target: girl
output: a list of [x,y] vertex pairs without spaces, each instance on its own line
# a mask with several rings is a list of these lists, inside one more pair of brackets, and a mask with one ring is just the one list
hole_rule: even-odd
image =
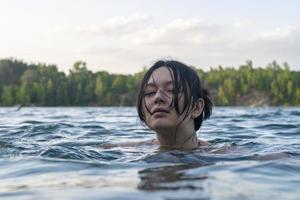
[[138,97],[137,105],[137,109],[140,120],[145,123],[148,127],[156,132],[157,140],[160,148],[177,149],[195,149],[201,146],[208,145],[208,143],[200,140],[197,137],[196,132],[201,127],[203,120],[207,119],[210,117],[212,110],[212,103],[210,99],[208,91],[202,88],[201,82],[199,77],[194,69],[180,62],[172,60],[159,60],[151,67],[145,75],[142,81]]

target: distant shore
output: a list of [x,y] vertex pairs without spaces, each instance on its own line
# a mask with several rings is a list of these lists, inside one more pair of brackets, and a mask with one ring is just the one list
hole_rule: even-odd
[[[43,106],[133,106],[135,105],[140,82],[147,69],[145,69],[133,75],[111,74],[105,71],[93,72],[88,69],[86,63],[81,61],[75,62],[72,69],[66,74],[58,70],[57,65],[37,64],[29,64],[17,59],[10,58],[8,59],[0,59],[0,106],[28,105]],[[205,71],[198,67],[194,67],[202,80],[202,85],[210,91],[214,105],[219,106],[300,106],[300,71],[291,71],[287,62],[280,65],[274,61],[269,64],[265,67],[254,67],[252,61],[248,61],[237,68],[229,67],[225,68],[221,66]]]

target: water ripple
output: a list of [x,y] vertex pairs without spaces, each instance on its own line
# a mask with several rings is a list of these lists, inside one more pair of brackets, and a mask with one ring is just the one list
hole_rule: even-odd
[[[155,139],[155,134],[139,122],[135,108],[107,108],[24,108],[19,111],[9,108],[0,108],[1,119],[0,124],[0,198],[15,199],[88,199],[163,199],[285,199],[296,200],[299,196],[300,179],[299,175],[300,169],[300,108],[230,108],[225,107],[215,108],[211,119],[204,122],[203,126],[198,133],[198,137],[211,143],[209,147],[193,151],[159,151],[156,145],[128,145],[132,143]],[[54,193],[58,196],[46,196]]]

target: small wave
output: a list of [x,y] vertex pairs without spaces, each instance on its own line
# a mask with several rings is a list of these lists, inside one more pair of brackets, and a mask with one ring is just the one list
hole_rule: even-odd
[[291,111],[289,114],[291,115],[300,116],[300,111]]
[[284,130],[276,132],[273,134],[280,136],[294,136],[292,137],[299,136],[300,134],[300,130],[296,129],[298,130],[288,131],[290,130]]
[[53,119],[57,120],[60,119],[69,119],[73,117],[69,115],[54,115],[52,116],[48,116],[47,119]]
[[20,123],[27,124],[41,124],[46,123],[42,121],[30,120],[26,120]]
[[106,129],[104,127],[98,124],[83,124],[79,126],[80,128],[95,129]]
[[212,140],[209,140],[209,143],[213,144],[226,143],[232,142],[232,140],[227,138],[216,138]]
[[[270,155],[262,155],[265,156],[272,156],[275,158],[271,159],[267,159],[269,160],[273,160],[274,161],[266,162],[257,162],[252,165],[239,167],[233,171],[240,172],[251,172],[257,174],[270,175],[274,175],[278,176],[278,174],[292,175],[292,176],[299,173],[300,169],[300,163],[296,161],[290,160],[292,159],[276,160],[279,158],[274,157],[271,153]],[[260,160],[261,159],[257,159],[257,155],[254,157],[252,157],[256,160]],[[276,153],[278,154],[273,154],[276,156],[280,154],[281,153]]]
[[249,132],[247,136],[247,134],[234,134],[229,136],[230,138],[235,139],[255,139],[259,137],[256,135],[250,135]]
[[298,128],[298,126],[293,124],[265,124],[267,125],[257,126],[253,128],[262,129],[289,129]]
[[0,158],[11,158],[19,156],[21,151],[20,150],[20,149],[15,147],[12,143],[4,141],[0,141]]
[[49,158],[63,159],[70,160],[86,160],[84,161],[91,160],[96,160],[109,161],[116,160],[122,157],[123,153],[123,152],[115,150],[105,151],[101,151],[101,152],[94,150],[91,149],[87,150],[83,148],[78,148],[77,146],[73,147],[69,146],[65,147],[59,146],[52,146],[52,147],[42,150],[39,155],[40,157]]

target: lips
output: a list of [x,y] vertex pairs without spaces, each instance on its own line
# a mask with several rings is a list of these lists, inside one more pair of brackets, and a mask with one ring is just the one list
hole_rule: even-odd
[[153,110],[152,114],[159,113],[168,113],[170,112],[166,109],[161,108],[157,108]]

